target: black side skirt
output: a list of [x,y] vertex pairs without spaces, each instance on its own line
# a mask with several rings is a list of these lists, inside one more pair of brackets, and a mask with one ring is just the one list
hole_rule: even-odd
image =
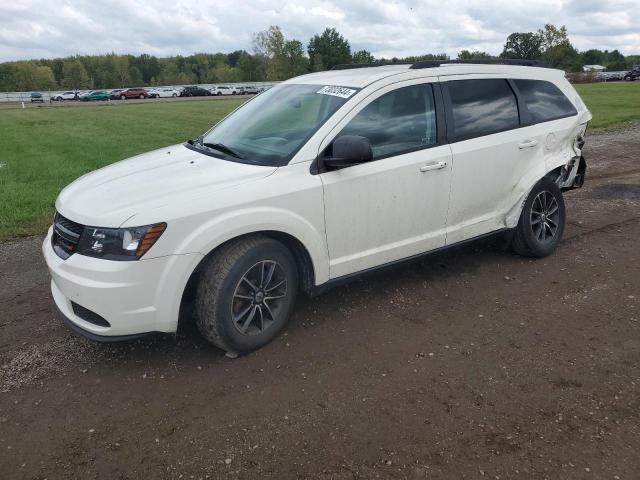
[[477,241],[486,238],[497,236],[501,234],[508,234],[511,229],[504,228],[484,234],[425,252],[397,260],[381,265],[373,267],[357,272],[332,279],[322,284],[312,287],[308,296],[316,297],[337,286],[352,282],[352,281],[359,280],[369,275],[422,260],[429,256],[437,254],[452,248]]

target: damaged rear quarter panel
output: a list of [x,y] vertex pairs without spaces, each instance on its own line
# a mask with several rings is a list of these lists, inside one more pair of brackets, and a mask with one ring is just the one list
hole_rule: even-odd
[[[579,114],[575,116],[531,126],[525,128],[533,130],[531,135],[539,139],[538,154],[541,161],[533,163],[531,169],[526,172],[513,187],[511,198],[512,206],[505,216],[505,224],[506,228],[514,228],[517,224],[525,201],[530,191],[538,181],[551,172],[570,163],[571,159],[580,155],[580,151],[576,151],[574,145],[576,137],[584,134],[586,123],[580,123],[584,117]],[[567,181],[573,182],[579,162],[575,162],[574,170]]]

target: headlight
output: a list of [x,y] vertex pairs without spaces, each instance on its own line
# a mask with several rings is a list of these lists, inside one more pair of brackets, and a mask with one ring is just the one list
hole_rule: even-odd
[[93,227],[85,227],[79,242],[77,253],[88,256],[112,260],[138,260],[151,248],[167,227],[165,223],[151,225],[117,229]]

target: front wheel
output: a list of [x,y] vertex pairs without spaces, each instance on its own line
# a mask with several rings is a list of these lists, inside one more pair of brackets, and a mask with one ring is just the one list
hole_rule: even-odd
[[512,240],[512,248],[518,254],[529,257],[544,257],[549,255],[554,251],[561,240],[565,224],[565,206],[562,192],[556,183],[548,179],[543,179],[533,187],[525,203]]
[[267,237],[256,236],[234,240],[224,245],[208,260],[200,279],[196,296],[196,323],[202,335],[212,344],[228,352],[247,353],[266,345],[280,332],[288,320],[294,305],[298,287],[298,275],[294,257],[283,244]]

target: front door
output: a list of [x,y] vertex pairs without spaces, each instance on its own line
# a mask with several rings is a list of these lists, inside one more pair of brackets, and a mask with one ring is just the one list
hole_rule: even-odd
[[451,169],[451,154],[449,145],[439,144],[433,87],[438,88],[438,83],[418,83],[414,80],[387,87],[366,99],[338,124],[330,135],[331,139],[344,135],[360,135],[368,138],[372,144],[373,161],[320,174],[324,189],[326,232],[330,261],[330,277],[336,278],[422,253],[444,245]]

